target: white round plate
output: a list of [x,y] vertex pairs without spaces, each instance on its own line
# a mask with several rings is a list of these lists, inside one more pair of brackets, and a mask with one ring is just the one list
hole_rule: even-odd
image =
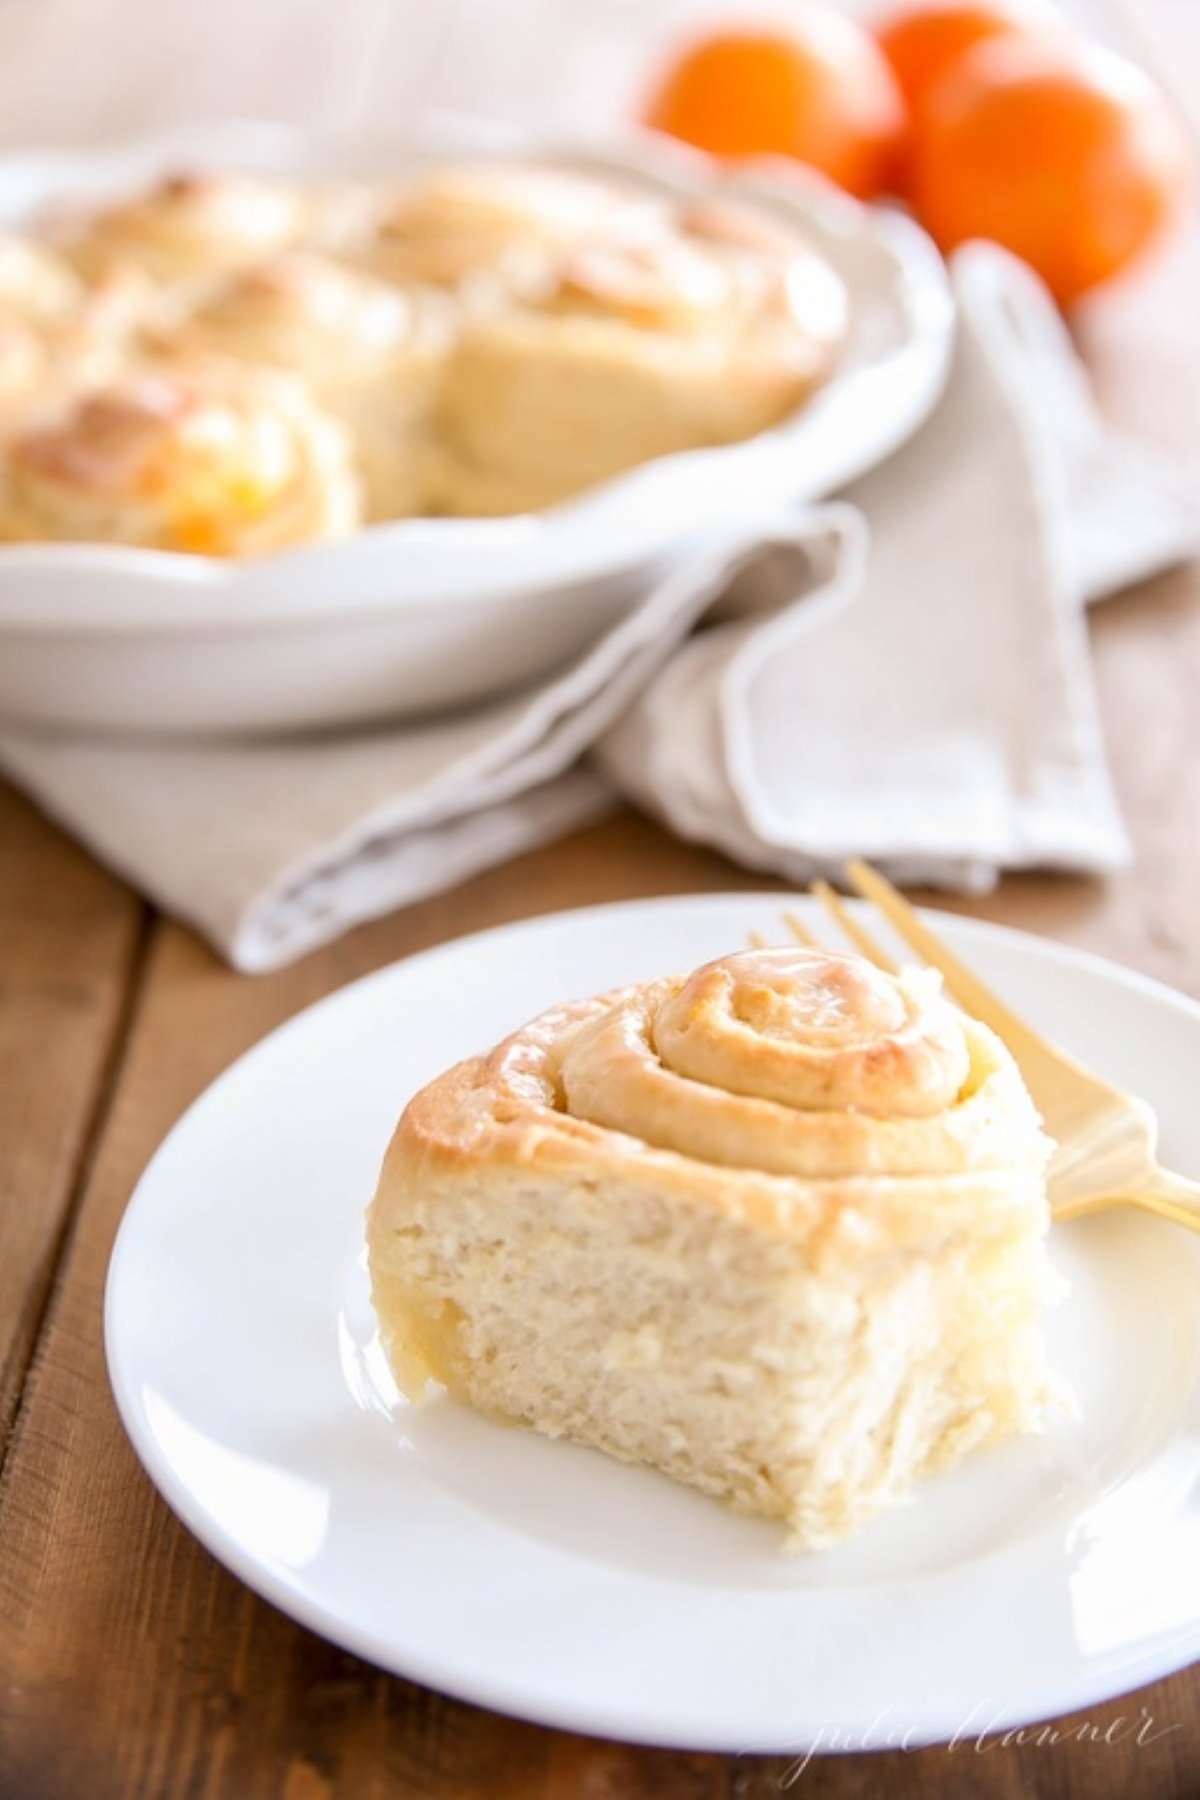
[[[657,1744],[738,1751],[870,1748],[976,1736],[1097,1702],[1186,1664],[1200,1649],[1200,1243],[1149,1217],[1112,1214],[1054,1229],[1053,1256],[1070,1289],[1048,1325],[1054,1364],[1078,1396],[1078,1418],[1059,1417],[1045,1434],[980,1454],[835,1550],[791,1559],[773,1525],[734,1516],[703,1496],[589,1450],[490,1423],[443,1397],[415,1410],[395,1398],[373,1334],[362,1257],[363,1212],[399,1109],[421,1083],[554,1001],[695,964],[740,945],[753,927],[778,937],[778,896],[679,897],[577,911],[484,933],[394,965],[300,1015],[228,1070],[173,1131],[140,1182],[114,1248],[106,1302],[107,1351],[118,1406],[141,1460],[170,1505],[215,1555],[261,1594],[314,1630],[392,1670],[471,1700],[553,1725]],[[1023,935],[938,915],[945,937],[1029,1017],[1159,1109],[1166,1160],[1199,1175],[1200,1007],[1134,974]]]
[[682,198],[724,193],[798,227],[838,271],[849,296],[849,338],[832,377],[781,426],[744,442],[654,459],[564,505],[537,514],[495,519],[414,519],[371,526],[345,540],[240,562],[105,545],[0,545],[0,720],[124,734],[224,736],[392,717],[466,702],[561,666],[622,616],[673,559],[713,531],[754,528],[780,507],[830,493],[893,452],[927,416],[943,388],[953,341],[953,307],[943,262],[926,235],[895,210],[863,207],[799,167],[771,161],[725,173],[700,153],[641,133],[606,148],[561,144],[479,121],[431,120],[413,133],[334,140],[280,126],[231,122],[183,127],[130,146],[0,154],[0,221],[19,221],[65,199],[96,201],[181,167],[244,168],[292,176],[392,176],[433,160],[486,156],[526,158],[617,175],[653,193]]

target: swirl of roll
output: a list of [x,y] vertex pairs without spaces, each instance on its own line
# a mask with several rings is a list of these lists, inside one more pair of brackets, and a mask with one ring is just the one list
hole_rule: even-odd
[[[799,948],[735,953],[682,978],[666,978],[545,1015],[510,1040],[488,1061],[478,1093],[485,1107],[498,1102],[497,1119],[511,1119],[508,1101],[539,1099],[548,1127],[619,1156],[653,1151],[694,1161],[708,1171],[728,1168],[821,1181],[874,1176],[939,1176],[979,1170],[1042,1169],[1046,1148],[1034,1110],[1011,1058],[989,1030],[950,1007],[930,969],[888,975],[857,956]],[[528,1085],[535,1068],[542,1086]]]
[[378,197],[356,247],[347,250],[358,261],[391,281],[455,288],[481,278],[512,284],[538,277],[548,256],[647,212],[650,202],[604,181],[561,170],[500,161],[493,163],[459,163],[438,167]]
[[369,519],[395,518],[420,511],[424,501],[425,438],[450,337],[448,317],[439,296],[403,292],[389,283],[313,252],[293,252],[214,280],[193,295],[189,308],[155,336],[156,347],[167,357],[210,354],[283,368],[301,375],[321,404],[347,426],[362,473]]
[[1050,1390],[1038,1322],[1048,1292],[1044,1169],[1049,1146],[1012,1058],[990,1031],[948,1005],[931,971],[885,974],[856,956],[799,948],[731,954],[687,976],[664,978],[546,1012],[491,1052],[447,1071],[409,1102],[396,1130],[367,1223],[372,1289],[384,1344],[401,1390],[419,1399],[432,1378],[469,1404],[661,1469],[744,1510],[786,1517],[799,1545],[828,1543],[978,1444],[1037,1427]]
[[[719,233],[660,222],[576,245],[546,268],[541,285],[528,284],[512,305],[482,309],[466,320],[448,375],[445,409],[448,446],[445,509],[452,512],[533,509],[554,503],[654,456],[746,439],[777,423],[798,405],[829,370],[845,333],[845,289],[827,264],[794,239],[786,252]],[[488,505],[493,494],[511,503]]]
[[212,362],[181,370],[138,370],[86,396],[53,422],[16,434],[6,449],[0,518],[0,536],[9,541],[81,541],[143,546],[222,557],[253,556],[347,534],[360,522],[360,496],[344,431],[314,403],[302,383],[276,372]]
[[328,364],[351,364],[408,343],[417,331],[419,309],[415,301],[390,284],[373,279],[318,253],[296,251],[234,271],[192,294],[190,304],[174,324],[158,334],[168,348],[177,347],[299,369],[311,379],[320,378]]
[[312,202],[305,191],[285,181],[229,172],[176,174],[165,177],[149,189],[97,212],[68,246],[72,260],[87,273],[106,262],[130,260],[159,281],[168,282],[236,268],[283,251],[298,242],[312,221]]
[[[989,1034],[948,1007],[933,971],[908,971],[893,979],[858,957],[799,949],[743,953],[709,965],[684,981],[664,981],[628,992],[570,1038],[556,1072],[571,1116],[630,1134],[650,1144],[711,1163],[819,1179],[877,1173],[931,1175],[1012,1163],[1014,1117],[1035,1124],[1012,1065]],[[1042,1143],[1035,1127],[1026,1133],[1026,1150],[1040,1166]]]

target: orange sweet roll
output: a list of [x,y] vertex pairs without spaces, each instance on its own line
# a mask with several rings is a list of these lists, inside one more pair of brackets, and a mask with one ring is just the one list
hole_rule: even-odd
[[198,285],[189,303],[154,336],[155,348],[167,360],[213,354],[250,364],[276,366],[303,378],[320,404],[341,421],[348,432],[363,479],[367,518],[384,519],[411,515],[425,509],[428,438],[453,328],[446,301],[436,294],[401,288],[317,252],[293,251]]
[[419,1401],[435,1382],[478,1409],[656,1467],[745,1511],[784,1518],[798,1548],[831,1543],[982,1443],[1038,1428],[1053,1393],[1038,1323],[1053,1286],[1045,1257],[1047,1139],[1014,1063],[996,1037],[949,1005],[931,972],[882,973],[854,956],[791,949],[731,954],[688,975],[655,980],[545,1012],[492,1051],[451,1068],[410,1101],[399,1121],[368,1220],[372,1288],[385,1347],[401,1391]]
[[172,371],[137,370],[73,403],[53,420],[17,434],[7,447],[0,532],[9,541],[79,541],[143,546],[222,557],[252,556],[346,534],[360,523],[360,492],[345,434],[340,425],[316,405],[302,384],[280,373],[212,362]]

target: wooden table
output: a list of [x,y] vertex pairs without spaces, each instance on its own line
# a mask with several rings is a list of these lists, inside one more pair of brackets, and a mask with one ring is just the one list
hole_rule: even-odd
[[[345,981],[448,937],[536,912],[637,895],[770,885],[628,813],[362,930],[291,968],[256,980],[232,974],[190,932],[156,914],[11,791],[0,794],[0,1800],[111,1800],[117,1796],[370,1800],[400,1795],[560,1800],[723,1800],[798,1791],[813,1795],[1138,1796],[1140,1800],[1193,1800],[1200,1791],[1200,1675],[1188,1672],[1059,1724],[1060,1739],[824,1759],[797,1775],[784,1761],[641,1750],[520,1724],[390,1677],[323,1642],[254,1597],[182,1530],[140,1471],[117,1420],[105,1378],[100,1329],[102,1285],[112,1237],[134,1182],[162,1135],[207,1082],[267,1030]],[[1128,873],[1104,883],[1037,875],[1011,879],[968,911],[1105,953],[1200,996],[1200,722],[1200,577],[1194,569],[1161,578],[1097,611],[1093,634],[1109,746],[1138,857]],[[1200,250],[1189,240],[1156,270],[1098,308],[1081,333],[1105,406],[1147,437],[1200,454]],[[1177,92],[1188,21],[1169,0],[1129,13],[1146,55],[1170,48]]]

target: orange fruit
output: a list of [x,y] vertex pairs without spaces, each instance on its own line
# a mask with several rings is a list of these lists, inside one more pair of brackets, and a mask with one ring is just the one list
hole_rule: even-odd
[[698,40],[668,67],[644,114],[647,124],[723,158],[774,154],[790,156],[810,165],[850,192],[866,199],[883,191],[904,123],[904,105],[887,62],[872,36],[852,21],[828,9],[800,4],[784,26],[725,32]]
[[920,110],[933,87],[966,53],[981,42],[1010,35],[1065,37],[1069,29],[1062,14],[1046,0],[931,0],[920,1],[885,16],[875,27],[875,34],[912,113]]
[[911,197],[918,216],[944,250],[977,236],[994,240],[1030,262],[1064,306],[1121,271],[1149,245],[1178,211],[1189,186],[1189,156],[1181,129],[1161,92],[1145,74],[1118,55],[1082,44],[1072,49],[1009,37],[977,46],[934,88],[915,122],[911,147]]

